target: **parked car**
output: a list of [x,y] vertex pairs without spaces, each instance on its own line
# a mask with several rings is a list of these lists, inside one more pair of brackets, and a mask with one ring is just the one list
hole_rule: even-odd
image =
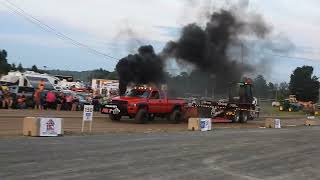
[[81,93],[76,93],[76,95],[79,99],[78,110],[82,110],[84,109],[84,105],[89,105],[92,103],[88,100],[87,96],[88,98],[89,94]]

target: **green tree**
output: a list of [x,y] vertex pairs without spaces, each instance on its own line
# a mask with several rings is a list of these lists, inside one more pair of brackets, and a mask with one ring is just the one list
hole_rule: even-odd
[[277,94],[277,88],[275,84],[271,82],[269,82],[268,85],[268,98],[272,99],[276,98]]
[[108,79],[114,80],[118,80],[119,78],[117,72],[118,71],[112,71],[114,72],[110,72],[108,76]]
[[313,75],[313,70],[314,70],[312,66],[304,66],[302,67],[298,67],[294,70],[290,80],[289,87],[290,93],[296,95],[297,99],[303,101],[310,101],[317,102],[319,97],[319,89],[320,85],[317,77]]
[[268,85],[268,89],[270,90],[274,90],[275,88],[275,84],[274,84],[271,82],[269,82]]
[[109,76],[110,72],[101,68],[99,69],[93,70],[92,74],[92,78],[97,79],[108,79],[108,74]]
[[288,98],[289,94],[290,94],[289,89],[289,84],[287,82],[284,82],[280,83],[278,90],[278,101],[281,101],[287,98]]
[[268,92],[269,88],[267,84],[267,82],[263,76],[264,75],[258,75],[254,80],[254,88],[255,96],[260,97],[264,97],[264,98],[268,97]]
[[0,50],[0,75],[3,74],[7,74],[10,70],[11,66],[10,68],[10,63],[9,65],[7,59],[7,55],[8,55],[6,50]]
[[36,65],[34,65],[31,67],[31,71],[38,72],[36,73],[41,73],[41,72]]
[[12,63],[11,66],[10,70],[11,69],[13,71],[17,71],[17,68],[15,63]]
[[19,63],[17,69],[19,72],[24,72],[24,69],[21,63]]

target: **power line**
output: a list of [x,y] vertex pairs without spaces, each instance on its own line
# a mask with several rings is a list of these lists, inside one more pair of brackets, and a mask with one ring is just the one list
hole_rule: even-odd
[[[296,59],[305,60],[312,61],[316,61],[320,62],[320,60],[316,59],[308,58],[304,57],[288,56],[289,55],[276,54],[269,52],[264,51],[260,51],[260,53],[262,53],[268,55],[279,57],[291,59]],[[250,49],[246,46],[243,45],[245,44],[241,43],[241,51],[243,50],[243,46],[244,47],[248,49]],[[242,52],[241,53],[242,55]]]
[[[6,2],[2,2],[2,6],[3,5],[6,7],[12,12],[24,18],[31,23],[36,25],[41,28],[41,29],[54,34],[61,39],[70,43],[73,45],[86,50],[92,54],[100,56],[107,58],[116,59],[114,60],[118,60],[120,59],[115,57],[99,51],[87,45],[75,40],[64,34],[60,32],[55,28],[44,23],[38,19],[28,13],[24,10],[8,0],[3,0]],[[7,2],[8,4],[4,3]],[[7,5],[10,4],[11,6]]]
[[275,54],[267,52],[263,52],[263,53],[268,55],[280,57],[285,58],[294,59],[298,59],[312,61],[319,61],[320,63],[320,60],[310,58],[302,57],[287,56],[285,55]]
[[104,56],[109,57],[107,58],[118,59],[111,56],[96,50],[88,46],[73,39],[58,31],[54,28],[44,23],[43,23],[39,20],[26,12],[25,11],[14,4],[7,0],[4,0],[13,6],[21,11],[23,13],[21,13],[18,11],[14,10],[14,11],[28,20],[31,18],[31,22],[37,25],[41,28],[49,32],[51,32],[58,36],[60,39],[65,40],[70,42],[74,45],[78,47],[87,49],[89,52],[97,55]]
[[[15,14],[21,16],[31,23],[32,23],[38,26],[43,30],[53,33],[61,39],[67,41],[77,47],[85,49],[92,54],[109,58],[117,60],[119,60],[120,59],[115,57],[99,51],[87,45],[75,40],[64,34],[60,32],[55,28],[44,23],[30,14],[28,13],[24,10],[8,0],[4,0],[5,2],[1,3]],[[262,52],[265,54],[269,54],[268,55],[286,58],[295,59],[299,59],[311,61],[320,61],[320,60],[310,59],[312,58],[298,57],[288,56],[284,55],[276,54],[266,52]],[[10,6],[4,3],[6,2],[11,5],[12,6]],[[10,7],[13,6],[14,8]]]
[[[77,47],[82,48],[86,50],[92,54],[112,59],[118,60],[120,59],[115,57],[99,51],[89,46],[71,38],[68,36],[60,32],[55,28],[44,23],[30,14],[28,13],[24,10],[8,0],[3,0],[5,1],[1,3],[6,7],[12,12],[24,18],[31,23],[32,23],[40,27],[41,29],[54,34],[61,39],[68,42]],[[299,59],[311,61],[320,61],[320,60],[302,57],[296,57],[283,55],[270,53],[266,52],[262,52],[265,54],[269,54],[268,55],[280,57],[285,58],[295,59]],[[5,4],[6,1],[9,4]],[[7,5],[10,4],[11,6]]]

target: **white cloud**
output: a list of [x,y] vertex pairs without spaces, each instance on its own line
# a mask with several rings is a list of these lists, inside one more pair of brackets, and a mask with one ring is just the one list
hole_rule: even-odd
[[[61,27],[61,25],[71,29],[71,34],[73,29],[87,33],[94,39],[109,43],[122,42],[133,37],[148,41],[156,41],[165,42],[174,38],[163,31],[159,26],[180,28],[185,24],[196,21],[201,22],[206,18],[206,12],[212,8],[221,6],[222,2],[231,2],[218,0],[213,1],[209,0],[26,0],[11,0],[11,1],[31,14],[49,25]],[[262,14],[267,21],[272,24],[276,33],[283,32],[295,45],[302,46],[320,47],[320,38],[318,35],[320,28],[318,27],[320,16],[319,8],[320,4],[318,0],[310,0],[306,1],[294,0],[250,0],[250,9]],[[32,43],[36,45],[47,46],[61,46],[61,44],[67,45],[53,36],[49,38],[43,37],[36,37],[26,34],[16,34],[6,35],[0,34],[0,39],[12,40]],[[313,53],[309,56],[306,54],[294,54],[298,56],[305,56],[320,59],[318,54]],[[0,11],[8,12],[8,10],[0,5]],[[82,38],[74,38],[87,44],[87,41],[81,41]],[[238,0],[230,0],[234,2]]]
[[[134,32],[134,36],[148,38],[146,39],[155,40],[166,41],[170,38],[162,34],[159,29],[155,29],[154,26],[171,26],[175,27],[179,26],[179,22],[177,22],[177,17],[179,16],[181,7],[181,1],[177,1],[163,0],[159,1],[151,0],[140,0],[136,1],[128,0],[120,0],[116,1],[106,0],[70,0],[66,1],[46,0],[47,1],[39,0],[12,0],[12,2],[29,12],[34,16],[51,25],[62,24],[88,33],[104,39],[112,39],[116,37],[120,37],[118,33],[125,33],[129,28]],[[126,35],[122,34],[124,38]]]
[[[163,31],[155,26],[173,27],[178,28],[188,23],[204,20],[207,11],[218,4],[221,6],[221,1],[216,1],[220,3],[209,3],[213,0],[199,0],[195,1],[189,0],[115,0],[59,0],[13,0],[9,0],[37,18],[50,25],[62,25],[76,29],[106,40],[114,40],[114,38],[121,38],[123,39],[132,38],[127,36],[133,36],[140,39],[145,39],[165,42],[174,38],[163,33]],[[128,30],[134,33],[128,35]]]
[[[200,0],[110,0],[31,0],[10,0],[14,3],[41,20],[51,25],[64,25],[90,34],[98,38],[110,41],[115,40],[115,38],[126,39],[132,36],[141,39],[155,40],[165,42],[173,38],[163,33],[161,29],[155,28],[155,26],[178,27],[194,21],[203,21],[206,12],[215,7],[220,7],[226,1]],[[259,0],[250,0],[250,9],[255,10],[262,14],[268,21],[274,25],[276,31],[286,32],[293,38],[308,41],[313,39],[310,34],[314,35],[316,26],[315,22],[319,22],[320,14],[318,10],[319,4],[317,0],[304,1],[294,0],[271,0],[267,1]],[[232,0],[233,3],[239,0]],[[307,32],[312,31],[312,33]]]
[[253,9],[262,14],[266,18],[267,22],[271,23],[275,32],[280,32],[287,35],[290,40],[294,42],[298,46],[309,46],[320,47],[320,37],[318,36],[320,29],[318,25],[320,22],[320,12],[319,10],[320,4],[318,0],[310,0],[306,1],[294,0],[270,0],[266,1],[260,0],[253,0]]

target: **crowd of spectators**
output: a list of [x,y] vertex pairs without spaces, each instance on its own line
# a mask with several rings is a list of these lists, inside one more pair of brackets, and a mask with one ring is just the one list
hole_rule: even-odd
[[49,91],[45,90],[40,84],[39,87],[34,90],[30,95],[30,91],[27,96],[25,92],[18,93],[14,93],[10,92],[10,88],[5,86],[0,86],[0,104],[1,104],[0,108],[7,109],[28,109],[45,110],[50,109],[59,111],[63,110],[68,111],[75,111],[82,110],[84,105],[88,105],[90,104],[94,105],[94,109],[99,112],[101,103],[106,99],[98,95],[94,95],[93,93],[78,93],[71,91],[66,92],[49,90]]

